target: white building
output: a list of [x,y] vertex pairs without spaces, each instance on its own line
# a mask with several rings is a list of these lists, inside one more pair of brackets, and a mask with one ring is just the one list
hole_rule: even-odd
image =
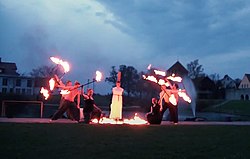
[[17,70],[16,64],[14,63],[6,62],[2,62],[0,57],[0,93],[5,94],[11,93],[15,94],[30,95],[35,95],[39,94],[41,86],[47,86],[46,79],[42,78],[29,77],[21,76],[16,72]]

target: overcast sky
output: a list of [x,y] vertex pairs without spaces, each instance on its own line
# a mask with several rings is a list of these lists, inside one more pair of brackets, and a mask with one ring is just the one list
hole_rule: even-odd
[[[4,62],[16,62],[19,73],[29,73],[32,69],[44,65],[51,65],[50,56],[57,56],[69,62],[71,66],[71,71],[63,78],[67,78],[85,83],[89,78],[92,79],[96,70],[102,71],[108,77],[111,66],[119,67],[121,64],[133,66],[139,71],[145,71],[148,64],[164,70],[169,68],[178,60],[185,66],[192,61],[199,58],[199,62],[203,67],[206,74],[211,74],[218,73],[221,78],[226,74],[233,78],[242,78],[245,73],[250,73],[250,0],[95,0],[21,0],[0,0],[0,56]],[[100,93],[111,92],[111,86],[103,83],[96,84],[96,93]]]

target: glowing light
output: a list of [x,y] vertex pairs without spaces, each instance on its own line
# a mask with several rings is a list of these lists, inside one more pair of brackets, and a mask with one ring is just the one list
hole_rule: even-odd
[[175,94],[171,94],[169,98],[169,100],[175,107],[177,105],[177,101],[174,95]]
[[49,91],[46,89],[42,87],[40,91],[41,95],[42,93],[45,98],[46,101],[50,95],[49,96]]
[[173,74],[172,76],[168,76],[167,79],[177,82],[182,82],[182,78],[178,76],[176,76]]
[[149,71],[151,69],[152,65],[150,63],[147,68]]
[[154,73],[157,75],[166,76],[166,72],[158,70],[154,70]]
[[68,90],[62,90],[61,89],[60,94],[65,95],[70,93],[70,91]]
[[69,72],[70,68],[69,63],[58,58],[54,57],[50,57],[51,61],[58,65],[61,65],[63,67],[64,71],[64,73],[65,73]]
[[143,78],[147,80],[152,81],[156,83],[158,83],[157,79],[153,76],[147,76],[143,75]]
[[179,90],[178,93],[178,95],[184,99],[184,101],[189,102],[187,103],[191,103],[191,100],[189,96],[183,91]]
[[149,123],[147,121],[140,118],[137,114],[136,112],[135,115],[133,119],[124,119],[123,121],[121,120],[117,120],[104,117],[102,117],[99,121],[99,123],[97,119],[90,120],[92,121],[90,122],[97,124],[95,123],[104,124],[118,124],[118,125],[122,124],[137,125],[144,125]]
[[135,115],[133,119],[125,119],[124,122],[125,124],[134,125],[143,125],[149,123],[147,121],[140,118],[137,114],[136,112]]
[[96,78],[95,79],[97,82],[101,81],[102,77],[102,73],[100,71],[96,71]]
[[50,90],[52,91],[53,90],[55,86],[55,82],[54,78],[51,78],[49,81]]

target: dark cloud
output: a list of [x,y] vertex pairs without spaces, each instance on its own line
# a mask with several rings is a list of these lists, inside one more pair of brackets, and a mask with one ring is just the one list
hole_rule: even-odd
[[[47,0],[41,1],[25,0],[25,4],[23,1],[14,1],[2,0],[0,3],[0,19],[1,23],[0,28],[0,53],[3,60],[16,62],[20,73],[29,72],[33,67],[37,67],[45,64],[51,64],[49,56],[57,56],[68,61],[71,65],[72,69],[65,78],[77,79],[84,82],[93,77],[94,72],[98,69],[102,70],[108,77],[111,65],[117,67],[122,64],[134,66],[140,71],[146,69],[147,65],[151,63],[156,67],[163,69],[167,69],[178,60],[183,63],[184,66],[191,61],[198,59],[205,69],[206,73],[214,73],[227,74],[232,73],[233,78],[240,77],[249,70],[250,66],[246,61],[250,58],[249,50],[250,36],[250,2],[246,0],[222,0],[218,1],[212,0],[203,0],[199,1],[195,0],[159,0],[155,1],[149,0],[128,0],[124,1],[104,0],[106,1],[76,0],[72,1],[60,0],[51,1]],[[232,67],[232,62],[236,67]]]

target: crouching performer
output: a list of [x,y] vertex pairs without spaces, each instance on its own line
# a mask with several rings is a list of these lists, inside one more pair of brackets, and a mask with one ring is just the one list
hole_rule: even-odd
[[101,117],[102,113],[101,109],[97,107],[94,101],[93,94],[93,89],[88,89],[87,92],[87,94],[82,93],[83,96],[85,101],[85,105],[83,109],[84,119],[84,123],[89,124],[92,118],[93,119],[97,119],[98,121],[98,123]]
[[162,114],[160,110],[160,105],[158,103],[158,99],[156,98],[152,98],[152,103],[151,110],[150,112],[146,114],[146,116],[148,123],[153,124],[161,124],[162,118]]

